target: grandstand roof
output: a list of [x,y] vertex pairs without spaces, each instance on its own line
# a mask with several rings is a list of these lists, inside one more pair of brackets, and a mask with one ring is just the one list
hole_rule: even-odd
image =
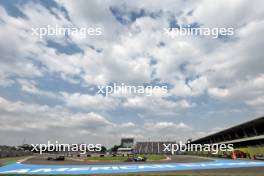
[[244,138],[233,140],[231,141],[221,142],[222,144],[235,143],[249,141],[257,140],[262,139],[264,139],[264,135],[259,135],[261,136],[257,136]]
[[264,116],[257,118],[246,122],[232,127],[226,129],[209,135],[195,140],[191,142],[194,143],[200,141],[205,140],[214,136],[215,136],[228,133],[234,131],[246,128],[252,126],[256,125],[257,124],[263,124],[264,126]]
[[133,149],[131,148],[118,148],[118,151],[131,151]]

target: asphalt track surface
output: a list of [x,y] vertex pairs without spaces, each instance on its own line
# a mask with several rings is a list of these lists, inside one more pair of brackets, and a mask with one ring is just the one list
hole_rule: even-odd
[[[111,174],[134,173],[157,173],[173,173],[192,174],[201,173],[241,173],[240,175],[244,175],[243,173],[249,173],[249,175],[264,175],[264,162],[260,161],[238,160],[222,160],[208,161],[199,162],[201,161],[191,162],[179,162],[177,163],[172,161],[167,163],[145,163],[137,164],[139,163],[127,164],[115,164],[93,165],[55,165],[23,164],[18,163],[4,166],[0,168],[0,174],[56,174],[54,175],[63,174]],[[187,160],[194,160],[190,156]]]
[[[42,157],[38,156],[40,157],[36,157],[28,159],[22,162],[24,164],[51,165],[97,165],[116,164],[135,164],[134,162],[130,162],[105,160],[87,160],[83,161],[73,160],[68,160],[68,159],[64,161],[55,161],[47,160],[47,156]],[[170,163],[184,163],[201,162],[205,162],[214,161],[214,159],[207,158],[203,157],[194,156],[180,155],[172,155],[174,156],[169,156],[169,159],[162,160],[156,161],[147,161],[143,163],[146,164],[151,164]]]

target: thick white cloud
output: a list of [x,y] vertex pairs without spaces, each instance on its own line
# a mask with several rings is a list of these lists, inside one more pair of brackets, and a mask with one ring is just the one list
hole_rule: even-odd
[[[31,104],[19,101],[15,102],[10,101],[4,98],[0,97],[0,127],[1,125],[0,132],[1,144],[19,144],[20,139],[27,139],[27,142],[37,143],[58,140],[68,142],[81,142],[81,140],[87,139],[86,135],[89,135],[89,139],[93,139],[93,143],[97,142],[109,145],[113,141],[118,141],[117,137],[123,137],[127,136],[138,137],[138,139],[144,139],[148,138],[142,134],[150,133],[158,135],[164,134],[168,131],[174,132],[178,130],[192,130],[189,126],[184,123],[160,122],[156,124],[150,123],[140,124],[136,125],[134,122],[115,123],[108,120],[104,117],[94,112],[86,113],[73,113],[62,107],[50,107],[45,105]],[[9,138],[5,138],[7,132],[9,134]],[[109,144],[105,142],[109,140]],[[125,132],[129,129],[129,132]],[[170,137],[173,137],[171,133]]]
[[[5,99],[1,97],[0,100],[0,108],[2,116],[1,117],[1,131],[7,131],[12,130],[12,126],[16,127],[15,123],[19,123],[19,126],[17,126],[17,129],[22,130],[47,130],[54,127],[64,127],[69,128],[80,127],[85,128],[87,125],[87,130],[89,130],[89,127],[96,128],[103,126],[111,125],[111,123],[103,117],[99,115],[92,112],[84,114],[85,113],[72,113],[61,107],[56,107],[52,108],[48,106],[44,105],[30,104],[22,102],[12,102]],[[4,119],[8,119],[7,121]]]
[[157,131],[155,130],[172,129],[172,130],[179,129],[190,129],[190,127],[182,122],[178,124],[176,124],[172,122],[159,122],[155,124],[146,124],[147,127],[152,130]]
[[196,96],[200,95],[204,93],[208,86],[207,78],[205,77],[199,77],[199,78],[192,80],[188,81],[187,84],[183,80],[177,81],[174,82],[174,86],[170,91],[171,94],[177,96],[183,96],[187,97],[192,96]]
[[[136,126],[131,122],[129,122],[118,125],[108,120],[104,117],[98,114],[93,112],[85,113],[71,112],[66,109],[62,107],[51,107],[44,105],[32,104],[26,103],[19,101],[13,102],[1,97],[0,98],[0,114],[1,112],[0,121],[0,132],[1,144],[19,144],[20,140],[27,137],[28,142],[47,142],[47,140],[63,140],[69,142],[75,141],[76,142],[81,142],[81,140],[86,139],[81,135],[85,133],[92,136],[96,136],[105,135],[109,133],[116,133],[119,129],[132,127]],[[97,138],[96,142],[102,142],[103,140]],[[10,136],[7,140],[6,138],[7,132]],[[28,138],[28,136],[29,135],[32,137]]]
[[83,94],[77,93],[69,94],[65,92],[62,92],[62,94],[67,106],[72,107],[82,108],[87,109],[113,109],[117,107],[120,103],[118,99],[116,100],[109,96],[95,95]]
[[209,95],[212,95],[210,96],[220,98],[223,97],[227,97],[229,95],[229,91],[226,89],[214,88],[210,88],[208,91]]
[[161,97],[156,98],[148,97],[138,96],[136,97],[132,97],[127,99],[127,100],[124,104],[125,107],[140,108],[145,108],[149,110],[157,110],[157,106],[158,107],[162,109],[164,108],[169,109],[177,108],[177,107],[181,108],[185,108],[190,107],[190,106],[188,102],[184,100],[177,102],[171,101],[167,101]]
[[[252,21],[259,18],[263,18],[264,13],[263,10],[263,1],[259,0],[258,0],[253,3],[249,1],[243,0],[235,0],[231,1],[225,0],[220,1],[214,0],[213,2],[210,0],[204,0],[199,3],[198,3],[194,10],[193,14],[190,18],[191,21],[195,21],[204,24],[205,26],[212,27],[233,27],[238,28],[236,27],[241,27],[250,21]],[[217,21],[216,19],[217,16]]]

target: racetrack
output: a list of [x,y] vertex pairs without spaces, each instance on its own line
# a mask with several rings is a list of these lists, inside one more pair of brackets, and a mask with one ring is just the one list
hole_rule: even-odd
[[214,160],[214,161],[210,159],[191,156],[174,156],[171,160],[163,161],[156,163],[147,162],[137,163],[133,162],[133,163],[118,164],[110,163],[104,165],[101,163],[96,165],[94,164],[90,164],[84,165],[77,162],[73,165],[65,165],[67,161],[63,162],[57,162],[49,165],[32,164],[24,164],[35,160],[31,159],[23,162],[23,164],[13,164],[1,167],[0,168],[0,173],[5,174],[11,173],[12,174],[57,174],[87,174],[85,175],[94,174],[116,174],[135,173],[139,173],[144,174],[149,173],[175,175],[175,174],[208,175],[246,175],[255,176],[264,175],[264,162],[259,161],[239,160]]
[[[135,162],[129,162],[114,160],[86,160],[82,161],[77,159],[68,158],[67,157],[65,161],[55,161],[47,160],[47,157],[40,156],[36,156],[38,157],[31,158],[27,160],[22,162],[24,164],[28,164],[47,165],[95,165],[114,164],[135,164]],[[195,156],[179,155],[174,155],[172,156],[168,156],[167,159],[157,161],[153,161],[149,160],[145,162],[140,163],[143,164],[149,164],[168,163],[183,163],[202,162],[206,162],[213,161],[213,159],[202,157]]]

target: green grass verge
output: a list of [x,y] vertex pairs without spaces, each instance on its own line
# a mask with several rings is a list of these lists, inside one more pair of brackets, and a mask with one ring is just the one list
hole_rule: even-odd
[[21,157],[14,157],[0,158],[0,165],[6,165],[16,163],[18,160],[23,159],[28,156],[23,156]]

